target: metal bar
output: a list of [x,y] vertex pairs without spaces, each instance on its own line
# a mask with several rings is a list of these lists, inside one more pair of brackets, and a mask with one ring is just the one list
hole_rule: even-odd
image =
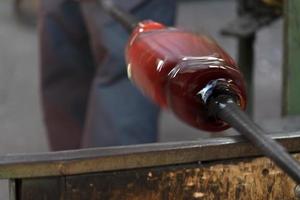
[[246,83],[247,93],[248,97],[247,110],[246,110],[249,115],[249,116],[253,117],[253,113],[254,105],[253,107],[254,97],[254,86],[253,82],[254,64],[254,59],[255,53],[254,49],[255,37],[256,33],[254,33],[249,36],[241,38],[238,39],[238,64],[241,71],[244,77]]
[[[255,37],[256,33],[255,32],[245,37],[242,37],[238,39],[238,64],[246,82],[246,87],[248,94],[248,101],[247,110],[248,114],[252,117],[253,116],[253,112],[254,90],[253,81],[254,61],[254,57],[255,53],[254,48]],[[239,0],[238,3],[238,15],[241,16],[245,15],[246,12],[252,7],[254,3],[253,0]]]
[[132,32],[139,22],[137,18],[129,13],[116,6],[111,0],[99,0],[99,2],[103,9],[112,17],[122,25],[125,27],[128,32]]
[[299,57],[300,53],[300,37],[299,39],[300,31],[300,0],[287,0],[289,1],[284,1],[285,5],[284,14],[284,56],[283,79],[283,103],[282,107],[283,115],[291,115],[300,114],[300,95],[299,91],[300,83],[300,61]]
[[232,98],[231,96],[223,96],[225,95],[214,98],[211,102],[209,107],[217,117],[226,122],[234,128],[241,134],[244,136],[263,152],[266,156],[270,158],[297,183],[300,183],[300,167],[299,162],[292,158],[292,156],[279,144],[274,140],[268,136],[266,132],[264,131],[251,120],[240,108]]
[[[79,150],[43,153],[37,154],[25,154],[0,156],[0,179],[16,178],[37,177],[68,175],[106,171],[118,170],[169,165],[220,160],[262,155],[260,151],[251,144],[247,142],[240,136],[234,137],[214,138],[203,140],[187,142],[160,143],[128,146],[119,147],[99,148]],[[273,139],[277,139],[289,152],[300,152],[300,132],[295,133],[287,133],[270,135]]]

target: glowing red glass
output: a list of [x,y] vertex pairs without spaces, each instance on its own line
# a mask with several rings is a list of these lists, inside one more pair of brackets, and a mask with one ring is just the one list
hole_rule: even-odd
[[240,106],[244,109],[246,105],[245,85],[242,75],[234,61],[215,41],[206,36],[197,34],[174,28],[168,28],[161,24],[150,21],[146,21],[139,24],[132,34],[128,43],[126,51],[126,57],[128,65],[128,74],[131,80],[148,96],[155,102],[161,106],[171,109],[180,119],[193,126],[200,129],[210,131],[220,131],[229,128],[227,124],[210,116],[204,103],[199,96],[199,92],[203,91],[211,81],[218,80],[225,81],[228,86],[235,92],[239,99]]

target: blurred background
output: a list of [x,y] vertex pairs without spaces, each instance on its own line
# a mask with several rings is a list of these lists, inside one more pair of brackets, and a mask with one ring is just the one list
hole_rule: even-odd
[[[35,24],[36,0],[24,0],[20,5],[19,10],[14,7],[13,1],[0,0],[0,121],[0,154],[17,153],[42,152],[48,150],[48,146],[41,111],[38,87],[39,87],[39,66],[37,32],[37,28]],[[284,122],[279,121],[281,109],[282,61],[283,53],[282,48],[283,38],[283,24],[281,19],[280,19],[258,31],[255,44],[254,97],[254,120],[269,130],[278,131],[286,128]],[[220,34],[220,30],[229,22],[236,18],[237,9],[236,1],[232,0],[196,0],[194,1],[179,1],[177,13],[177,26],[186,28],[196,32],[210,34],[232,57],[237,58],[237,40],[233,37],[227,37]],[[199,131],[189,127],[180,122],[169,111],[164,111],[161,116],[160,123],[160,141],[190,140],[202,137],[210,137],[210,134],[199,134]],[[0,199],[7,199],[7,182],[2,180],[1,184]],[[295,123],[288,128],[296,130]],[[231,134],[230,130],[225,134]]]

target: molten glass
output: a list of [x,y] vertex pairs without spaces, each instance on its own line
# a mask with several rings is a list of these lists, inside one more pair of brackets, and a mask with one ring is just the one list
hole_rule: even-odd
[[180,119],[193,126],[200,129],[210,131],[219,131],[227,129],[229,127],[226,123],[211,116],[205,104],[215,85],[221,83],[231,90],[237,96],[239,106],[245,110],[246,102],[245,84],[241,73],[233,60],[223,49],[218,46],[216,42],[206,36],[188,32],[174,28],[168,28],[161,24],[151,21],[144,21],[138,25],[132,34],[127,46],[126,53],[126,57],[128,65],[128,76],[141,90],[155,102],[161,106],[171,109]]

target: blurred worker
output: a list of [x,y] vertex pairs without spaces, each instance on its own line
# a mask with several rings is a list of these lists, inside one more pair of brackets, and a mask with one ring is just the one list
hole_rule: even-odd
[[[50,144],[52,150],[74,149],[84,147],[122,145],[153,142],[157,140],[159,108],[154,105],[139,92],[130,82],[127,77],[124,56],[124,49],[129,35],[120,25],[104,13],[96,0],[42,0],[41,4],[39,26],[41,58],[41,86],[43,110]],[[174,24],[175,6],[175,0],[116,0],[115,3],[122,8],[132,13],[140,19],[152,19],[170,25]]]

